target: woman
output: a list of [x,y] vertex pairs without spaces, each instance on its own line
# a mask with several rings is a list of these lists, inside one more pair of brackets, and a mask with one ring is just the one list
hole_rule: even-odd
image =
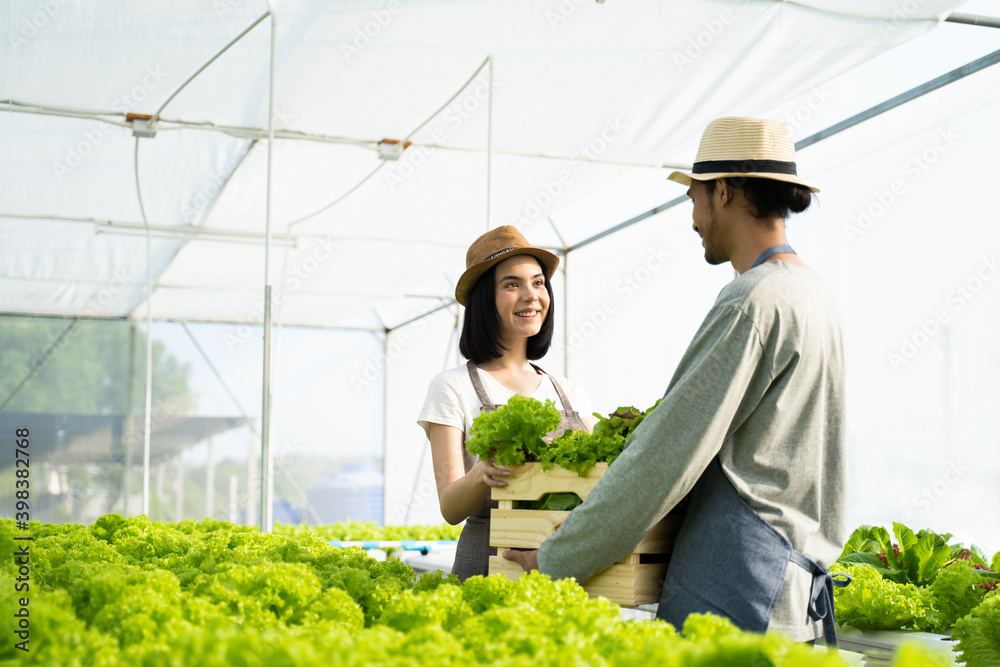
[[505,486],[509,470],[470,455],[463,446],[475,417],[518,394],[541,400],[551,399],[561,411],[561,423],[549,436],[554,437],[566,430],[592,429],[596,419],[583,417],[573,407],[582,408],[582,414],[592,414],[587,397],[576,385],[565,378],[550,376],[529,361],[543,357],[550,347],[553,329],[553,295],[550,279],[558,265],[558,256],[530,245],[514,226],[502,226],[479,237],[467,251],[467,269],[456,284],[456,300],[466,308],[459,350],[469,363],[441,373],[433,379],[418,420],[430,439],[435,476],[442,515],[451,525],[466,521],[458,544],[453,572],[463,581],[470,576],[488,574],[488,558],[497,552],[489,547],[489,510],[498,506],[490,497],[490,487]]

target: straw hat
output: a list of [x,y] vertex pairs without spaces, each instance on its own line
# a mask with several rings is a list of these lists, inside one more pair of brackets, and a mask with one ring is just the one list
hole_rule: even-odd
[[551,252],[531,246],[514,226],[500,226],[479,237],[468,249],[466,263],[467,268],[460,278],[456,286],[455,297],[458,303],[464,306],[469,292],[481,276],[497,263],[518,255],[529,255],[538,259],[548,277],[552,276],[559,263],[559,258]]
[[739,117],[724,117],[712,121],[704,130],[691,174],[675,171],[667,177],[671,180],[689,186],[692,179],[702,181],[731,177],[753,177],[782,181],[802,185],[814,192],[820,191],[798,179],[795,158],[795,149],[790,130],[786,124],[776,120]]

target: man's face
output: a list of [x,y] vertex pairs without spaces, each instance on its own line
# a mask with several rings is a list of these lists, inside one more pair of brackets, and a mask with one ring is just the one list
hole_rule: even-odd
[[[701,236],[705,250],[705,259],[709,264],[716,265],[729,261],[728,253],[722,243],[717,214],[713,199],[704,183],[692,179],[687,195],[692,199],[694,205],[692,214],[693,222],[692,228]],[[717,189],[720,184],[716,184]]]

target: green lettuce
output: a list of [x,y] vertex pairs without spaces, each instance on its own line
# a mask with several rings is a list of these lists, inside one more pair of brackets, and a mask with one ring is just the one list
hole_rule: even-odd
[[924,599],[917,587],[912,584],[900,584],[885,578],[873,567],[863,564],[836,567],[838,572],[844,571],[854,579],[846,588],[834,588],[835,617],[838,624],[851,626],[863,631],[878,630],[895,630],[913,626],[916,621],[925,617],[926,611]]
[[926,605],[930,610],[928,614],[928,631],[946,634],[957,622],[984,601],[986,592],[981,586],[984,580],[983,572],[974,568],[970,561],[957,560],[941,570],[939,574],[925,592]]
[[495,454],[497,464],[519,467],[527,460],[535,460],[545,446],[543,437],[558,426],[560,419],[559,412],[550,399],[543,403],[533,399],[515,394],[507,403],[490,412],[484,412],[476,417],[470,430],[470,438],[466,443],[466,450],[482,459],[487,459]]
[[[985,667],[1000,664],[1000,595],[995,591],[988,595],[984,601],[967,615],[956,623],[952,635],[957,642],[956,650],[968,667]],[[994,563],[998,560],[994,556]]]

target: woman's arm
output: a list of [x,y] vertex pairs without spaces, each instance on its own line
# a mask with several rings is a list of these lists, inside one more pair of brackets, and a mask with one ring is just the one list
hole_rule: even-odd
[[431,444],[434,470],[441,512],[446,521],[450,524],[455,525],[466,519],[479,505],[488,492],[490,487],[507,485],[501,478],[510,475],[509,469],[497,467],[490,461],[479,461],[467,474],[464,469],[462,438],[462,431],[454,427],[431,422],[429,426],[428,433]]

